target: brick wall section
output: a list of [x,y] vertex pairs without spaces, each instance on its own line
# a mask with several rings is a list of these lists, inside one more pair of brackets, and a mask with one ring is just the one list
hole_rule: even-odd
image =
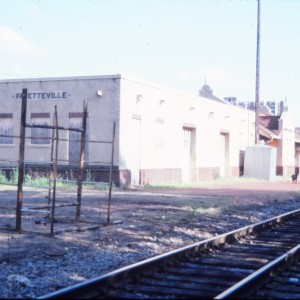
[[129,187],[131,180],[131,171],[127,169],[120,169],[119,172],[118,186],[123,187]]
[[295,172],[299,172],[299,168],[298,168],[294,166],[285,166],[287,167],[280,166],[276,166],[276,175],[279,176],[292,176],[290,175],[297,173]]
[[35,118],[50,118],[50,113],[31,113],[31,117],[32,119]]
[[13,118],[13,114],[11,113],[0,113],[0,118],[2,119],[9,118]]
[[[141,170],[141,185],[152,184],[150,185],[158,184],[182,183],[181,176],[181,169],[148,169],[144,170]],[[197,180],[199,181],[212,180],[218,178],[219,171],[219,167],[210,167],[206,168],[198,168],[197,172],[198,172]],[[240,176],[240,167],[233,167],[231,170],[231,175],[235,177]]]
[[295,166],[285,166],[284,168],[285,170],[285,174],[283,171],[283,175],[286,176],[292,176],[290,175],[295,174],[296,169]]
[[83,113],[81,112],[70,112],[69,114],[69,118],[82,118],[83,117]]
[[219,170],[219,168],[217,167],[208,167],[204,168],[198,168],[197,171],[198,174],[197,175],[198,181],[202,181],[215,179],[218,178]]
[[181,183],[181,169],[144,169],[140,171],[141,181],[141,185],[145,185],[150,184],[152,185],[159,184]]
[[240,173],[243,173],[242,169],[243,171],[242,167],[232,167],[231,170],[231,176],[234,177],[239,177],[243,174]]
[[[109,183],[110,170],[109,166],[104,167],[86,166],[85,165],[83,175],[83,181],[89,180],[90,175],[92,181]],[[125,186],[129,186],[130,178],[131,180],[130,170],[120,170],[116,167],[113,167],[112,180],[115,185],[123,187]],[[57,165],[57,173],[61,179],[77,180],[78,172],[78,165]],[[50,170],[49,166],[42,163],[40,165],[27,163],[25,166],[25,174],[29,174],[32,176],[43,176],[48,177]],[[5,165],[0,165],[0,170],[6,174],[7,178],[11,178],[12,172],[16,167]]]
[[281,166],[276,166],[276,175],[278,176],[282,176],[283,174],[283,167]]
[[[109,175],[110,171],[109,166],[103,167],[102,168],[90,166],[86,166],[84,169],[83,180],[87,180],[88,175],[92,177],[92,181],[109,183]],[[130,170],[126,169],[120,170],[114,166],[112,177],[113,182],[116,186],[123,187],[129,187],[131,180],[131,174]],[[78,166],[62,165],[58,165],[57,168],[58,175],[63,179],[76,180],[78,175]],[[41,163],[40,165],[33,165],[27,164],[25,167],[25,173],[34,176],[43,176],[48,177],[50,171],[49,167]],[[16,168],[16,167],[1,165],[0,170],[6,174],[7,178],[11,178],[12,170]]]
[[276,166],[276,175],[279,176],[291,176],[292,174],[299,173],[299,168],[298,168],[294,166],[285,166],[287,167],[280,166]]

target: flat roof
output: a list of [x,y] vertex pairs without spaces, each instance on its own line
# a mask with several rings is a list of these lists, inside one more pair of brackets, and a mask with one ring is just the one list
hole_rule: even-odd
[[75,80],[81,80],[100,79],[114,79],[112,78],[120,79],[122,76],[119,74],[116,74],[112,75],[102,75],[82,76],[76,76],[52,77],[48,77],[28,78],[8,79],[4,79],[0,80],[0,83],[9,83],[28,82],[49,81],[60,80],[58,81]]
[[[135,82],[144,85],[156,88],[162,90],[178,94],[193,99],[205,101],[219,105],[224,105],[224,104],[234,110],[245,110],[244,109],[234,105],[228,105],[227,101],[222,102],[214,101],[211,99],[196,95],[189,94],[185,92],[183,92],[169,88],[163,87],[134,78],[129,75],[129,77],[126,73],[123,75],[119,74],[107,75],[96,75],[80,76],[48,77],[28,78],[10,79],[0,80],[0,84],[3,83],[15,83],[38,82],[62,81],[79,80],[84,80],[107,79],[120,79]],[[246,110],[247,111],[250,113],[254,113],[250,110]]]

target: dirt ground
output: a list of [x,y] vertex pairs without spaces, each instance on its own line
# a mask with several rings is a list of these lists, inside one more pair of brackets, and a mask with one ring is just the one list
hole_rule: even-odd
[[[128,227],[133,222],[146,222],[151,223],[163,220],[164,222],[175,223],[182,219],[192,220],[192,216],[211,216],[218,217],[224,209],[234,207],[240,210],[251,210],[252,206],[268,205],[294,199],[298,199],[300,194],[300,185],[281,179],[274,182],[255,180],[238,179],[229,180],[219,180],[201,183],[193,186],[182,188],[142,188],[127,190],[113,190],[110,209],[108,205],[108,191],[83,189],[80,222],[75,222],[76,207],[72,205],[76,203],[76,189],[70,190],[63,189],[56,192],[56,205],[69,205],[69,206],[56,209],[55,214],[54,233],[59,234],[67,232],[82,232],[96,227],[100,224],[101,230],[107,230],[104,225],[109,221],[116,228]],[[23,198],[23,209],[42,207],[36,211],[22,212],[22,230],[42,234],[50,234],[50,221],[44,207],[48,201],[46,192],[42,190],[33,191],[25,187]],[[0,221],[0,233],[14,232],[15,224],[15,210],[2,210]],[[10,188],[0,187],[0,207],[16,207],[16,191]]]
[[[110,211],[108,215],[108,191],[83,189],[80,222],[75,222],[76,206],[56,208],[54,228],[55,237],[44,235],[50,233],[50,222],[45,209],[40,209],[36,212],[29,211],[22,213],[22,228],[25,232],[19,234],[13,231],[15,224],[15,210],[0,209],[0,264],[1,270],[0,279],[3,284],[0,288],[0,298],[33,298],[113,270],[131,263],[184,246],[232,230],[296,209],[300,209],[300,185],[287,180],[280,179],[275,182],[239,179],[230,180],[219,180],[202,183],[185,188],[142,188],[127,190],[113,190]],[[46,191],[24,189],[23,208],[41,207],[47,204]],[[11,188],[0,186],[0,207],[16,207],[16,191]],[[76,202],[76,190],[58,189],[56,196],[57,204],[71,204]],[[109,216],[110,225],[106,224]]]
[[288,194],[293,194],[300,192],[300,183],[294,183],[290,180],[286,180],[282,178],[278,178],[276,181],[272,182],[260,180],[251,179],[245,180],[238,178],[230,180],[219,180],[202,183],[203,184],[199,183],[199,188],[196,184],[194,187],[187,188],[165,189],[162,188],[158,189],[149,189],[147,190],[156,193],[163,193],[167,192],[173,194],[178,194],[182,193],[186,195],[200,195],[204,196],[208,195],[219,196],[235,196],[245,198],[252,197],[253,195],[262,196],[264,199],[267,194],[271,197],[278,195],[278,197],[284,197]]

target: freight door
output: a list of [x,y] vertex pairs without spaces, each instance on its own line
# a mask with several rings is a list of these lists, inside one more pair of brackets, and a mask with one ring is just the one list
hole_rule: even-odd
[[[69,131],[69,164],[76,164],[79,162],[80,156],[79,158],[80,153],[81,139],[81,132],[73,131]],[[73,117],[75,118],[70,118],[69,122],[70,128],[82,128],[82,118],[77,118]],[[89,153],[88,148],[88,135],[89,131],[88,129],[89,127],[87,123],[87,125],[86,140],[84,154],[84,161],[88,161],[89,160],[88,153]]]
[[220,144],[219,153],[220,157],[219,164],[219,175],[220,177],[224,177],[229,176],[229,134],[225,133],[220,133]]
[[184,127],[183,130],[183,145],[182,166],[182,182],[186,182],[195,181],[196,179],[196,131],[194,128],[190,128]]
[[140,158],[141,136],[141,120],[136,118],[133,118],[131,124],[131,135],[129,139],[128,138],[128,142],[130,145],[130,160],[131,180],[131,185],[134,186],[140,185]]

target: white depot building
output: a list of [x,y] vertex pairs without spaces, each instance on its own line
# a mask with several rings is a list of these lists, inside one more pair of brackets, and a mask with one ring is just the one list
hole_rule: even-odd
[[[85,156],[86,166],[90,167],[101,161],[104,166],[109,164],[111,153],[111,144],[99,143],[93,141],[112,141],[113,124],[116,123],[116,130],[114,156],[114,182],[122,186],[156,184],[166,184],[207,180],[219,177],[239,176],[242,165],[241,156],[246,147],[254,144],[255,116],[254,112],[201,97],[189,95],[127,78],[120,75],[110,75],[106,76],[95,76],[5,80],[0,80],[0,164],[4,165],[19,159],[19,145],[22,88],[28,89],[27,102],[27,123],[52,125],[55,106],[57,109],[58,125],[66,127],[81,127],[84,99],[88,102],[87,134],[89,143],[86,143]],[[49,161],[51,146],[51,129],[26,128],[25,163]],[[59,164],[72,167],[77,159],[78,151],[73,147],[71,131],[59,131]]]

